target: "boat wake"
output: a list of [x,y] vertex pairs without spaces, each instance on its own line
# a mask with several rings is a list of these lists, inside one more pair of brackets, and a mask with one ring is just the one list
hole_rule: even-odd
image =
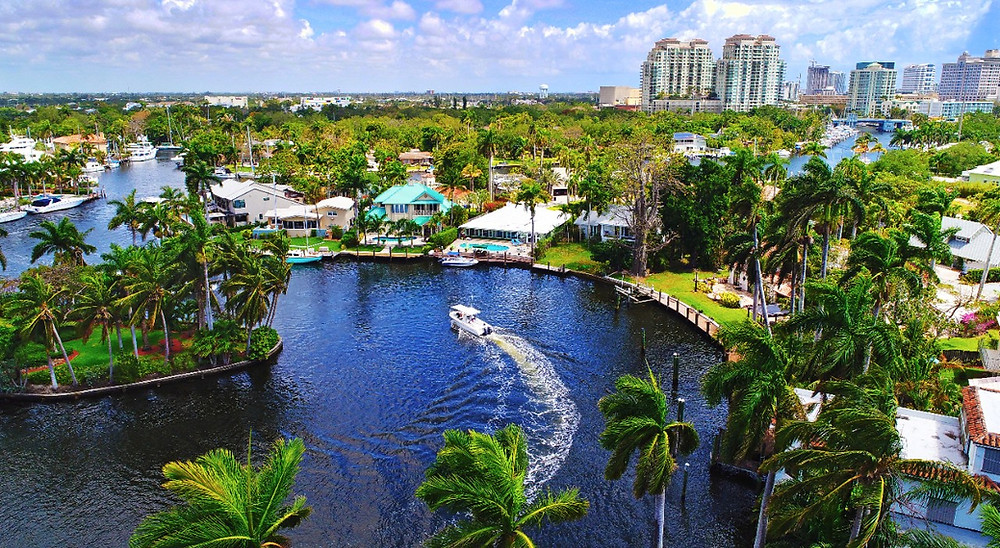
[[530,393],[529,400],[530,407],[525,415],[525,423],[521,425],[527,435],[529,442],[530,463],[526,481],[526,493],[531,499],[541,486],[550,480],[561,467],[567,457],[580,421],[580,415],[575,404],[569,396],[569,390],[558,375],[552,362],[526,339],[496,327],[494,333],[487,337],[514,360]]

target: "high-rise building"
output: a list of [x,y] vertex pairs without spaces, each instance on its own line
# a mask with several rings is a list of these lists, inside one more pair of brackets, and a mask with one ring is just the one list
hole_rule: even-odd
[[699,39],[683,41],[672,38],[666,38],[656,42],[642,66],[641,81],[642,105],[643,110],[650,111],[653,100],[671,98],[699,98],[708,96],[713,88],[715,60],[707,41]]
[[955,63],[943,63],[940,83],[938,91],[939,96],[942,101],[976,101],[995,100],[1000,98],[1000,49],[986,50],[984,57],[974,57],[965,52],[961,55]]
[[859,63],[857,69],[851,70],[846,111],[853,112],[865,116],[871,116],[882,112],[883,105],[894,98],[896,86],[896,70],[885,66],[895,67],[893,62],[886,63],[872,62],[862,67],[863,63]]
[[848,92],[848,79],[846,74],[841,71],[831,71],[830,73],[832,84],[835,94],[844,95]]
[[912,64],[904,67],[900,87],[900,91],[904,93],[916,93],[920,94],[934,91],[936,80],[935,64]]
[[785,101],[797,101],[800,94],[800,83],[797,81],[788,81],[783,83],[781,95],[781,99]]
[[817,64],[813,60],[807,69],[806,94],[822,94],[825,89],[829,86],[833,86],[831,75],[830,66]]
[[780,48],[773,37],[765,35],[755,36],[740,34],[729,38],[725,41],[722,58],[716,63],[716,92],[725,110],[747,111],[760,106],[777,104],[784,79],[785,63],[779,58]]

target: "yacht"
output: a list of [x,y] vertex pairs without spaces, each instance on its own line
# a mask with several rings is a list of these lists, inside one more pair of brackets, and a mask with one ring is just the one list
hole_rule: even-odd
[[440,263],[442,266],[461,267],[469,267],[477,265],[480,262],[474,258],[460,256],[457,252],[448,252],[444,257],[440,259]]
[[129,153],[128,159],[132,162],[141,162],[155,159],[157,151],[157,148],[152,146],[144,135],[138,137],[137,143],[130,144],[125,148]]
[[90,158],[85,164],[82,169],[82,173],[97,173],[102,172],[106,169],[104,165],[96,161],[96,159]]
[[15,209],[7,211],[0,212],[0,223],[4,223],[13,221],[21,219],[27,215],[27,211],[19,208],[15,208]]
[[213,171],[213,175],[221,179],[235,179],[237,175],[226,167],[216,167]]
[[23,137],[11,135],[11,139],[9,142],[0,144],[0,152],[7,152],[20,154],[24,158],[26,162],[32,162],[39,161],[43,155],[43,151],[35,150],[36,141],[29,137]]
[[450,322],[453,329],[464,331],[476,336],[484,336],[492,333],[494,329],[490,325],[478,318],[479,310],[462,305],[453,305],[449,313]]
[[29,205],[23,208],[29,213],[40,214],[69,209],[79,206],[90,199],[90,196],[85,195],[47,194],[42,194],[35,197]]

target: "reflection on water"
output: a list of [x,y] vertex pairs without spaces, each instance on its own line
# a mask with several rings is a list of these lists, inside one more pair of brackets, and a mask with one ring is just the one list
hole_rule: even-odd
[[[752,488],[707,474],[712,435],[724,422],[724,410],[706,408],[698,393],[698,377],[721,356],[715,348],[665,311],[646,304],[615,311],[612,290],[584,281],[541,276],[517,269],[443,270],[431,263],[396,265],[340,262],[295,270],[289,293],[281,300],[276,326],[285,338],[285,347],[274,368],[97,400],[0,410],[0,465],[0,520],[9,525],[8,546],[68,546],[86,538],[91,545],[121,546],[144,514],[164,507],[169,501],[159,485],[161,465],[170,460],[189,459],[217,446],[243,453],[249,431],[260,450],[278,436],[301,436],[308,447],[296,491],[308,496],[314,515],[292,534],[297,546],[416,546],[451,518],[430,513],[412,494],[442,443],[441,434],[448,428],[491,430],[511,422],[523,425],[531,437],[532,488],[578,486],[592,505],[588,517],[578,522],[548,527],[535,535],[541,546],[645,546],[649,540],[653,501],[632,499],[630,475],[615,483],[602,479],[608,455],[597,443],[604,422],[595,404],[621,373],[643,374],[636,352],[641,328],[648,332],[651,367],[663,378],[669,378],[671,353],[683,355],[681,394],[688,401],[686,413],[702,434],[702,447],[690,457],[691,473],[686,505],[679,505],[680,477],[668,488],[669,546],[744,546],[751,532]],[[483,318],[500,328],[495,342],[456,336],[445,317],[449,305],[466,303],[483,310]]]

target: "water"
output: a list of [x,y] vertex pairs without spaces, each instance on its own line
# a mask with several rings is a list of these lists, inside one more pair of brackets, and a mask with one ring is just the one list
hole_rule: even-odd
[[[6,524],[5,545],[20,546],[122,545],[143,516],[168,505],[159,470],[166,461],[192,458],[218,446],[244,454],[249,431],[258,449],[279,436],[300,436],[308,447],[296,488],[314,508],[313,516],[291,534],[296,546],[416,546],[452,518],[431,513],[412,495],[442,443],[441,433],[448,428],[494,429],[515,421],[528,431],[531,462],[529,491],[577,486],[592,505],[588,517],[578,522],[549,527],[535,533],[539,546],[646,546],[652,530],[653,500],[632,498],[630,474],[615,483],[602,479],[608,454],[597,441],[604,424],[596,405],[621,373],[646,374],[635,352],[645,327],[653,370],[669,383],[671,353],[682,354],[680,395],[688,400],[686,414],[702,435],[702,445],[692,457],[686,506],[679,505],[680,473],[668,490],[668,546],[741,546],[752,534],[752,488],[707,473],[712,434],[724,423],[725,409],[707,409],[698,393],[698,377],[722,356],[707,340],[664,310],[648,304],[615,310],[613,289],[588,282],[502,268],[446,270],[435,264],[325,263],[295,270],[288,295],[280,301],[276,324],[286,346],[273,368],[96,400],[0,409],[0,519]],[[444,313],[450,305],[462,302],[484,310],[483,317],[500,328],[492,340],[455,335]]]
[[[448,428],[493,430],[516,421],[530,436],[529,492],[577,486],[592,505],[586,519],[533,532],[540,546],[647,546],[652,529],[653,499],[634,500],[630,474],[615,483],[602,479],[609,453],[597,443],[604,424],[596,404],[621,373],[646,374],[636,354],[642,327],[648,332],[650,363],[659,377],[669,382],[671,353],[682,354],[680,396],[687,399],[686,414],[702,435],[702,446],[686,460],[691,463],[686,506],[679,505],[680,472],[668,491],[668,546],[746,546],[753,531],[753,487],[708,475],[711,436],[724,424],[725,410],[706,408],[698,392],[698,378],[722,353],[669,312],[648,304],[614,311],[614,290],[586,281],[543,276],[518,269],[443,269],[436,264],[325,263],[294,268],[289,294],[281,298],[275,326],[285,338],[285,348],[272,368],[101,399],[0,409],[0,520],[6,524],[5,546],[122,546],[143,516],[172,503],[162,487],[161,466],[168,461],[193,458],[219,446],[244,455],[249,432],[258,450],[277,437],[301,436],[308,447],[295,491],[308,497],[315,513],[291,534],[296,546],[416,546],[453,518],[432,513],[412,495],[442,443],[441,433]],[[11,237],[0,241],[9,261],[7,276],[27,269],[33,240],[26,236],[44,218],[71,217],[100,251],[132,242],[127,230],[105,230],[114,210],[104,199],[76,209],[5,224]],[[183,175],[170,164],[149,162],[101,175],[110,201],[137,187],[139,197],[157,195],[161,186],[183,187]],[[490,340],[455,335],[445,315],[450,304],[475,305],[498,330]]]
[[[841,160],[854,156],[853,148],[858,135],[854,135],[826,149],[826,163],[833,167],[837,165]],[[790,158],[787,168],[789,175],[800,174],[803,168],[810,158],[809,156],[801,155],[795,155]],[[890,132],[875,131],[868,128],[859,128],[859,131],[871,133],[882,145],[887,151],[890,147],[889,143],[894,133]],[[870,153],[866,155],[873,161],[880,157],[881,153]]]
[[458,247],[465,249],[484,249],[488,251],[499,252],[507,251],[510,248],[507,246],[495,244],[479,244],[463,243]]

